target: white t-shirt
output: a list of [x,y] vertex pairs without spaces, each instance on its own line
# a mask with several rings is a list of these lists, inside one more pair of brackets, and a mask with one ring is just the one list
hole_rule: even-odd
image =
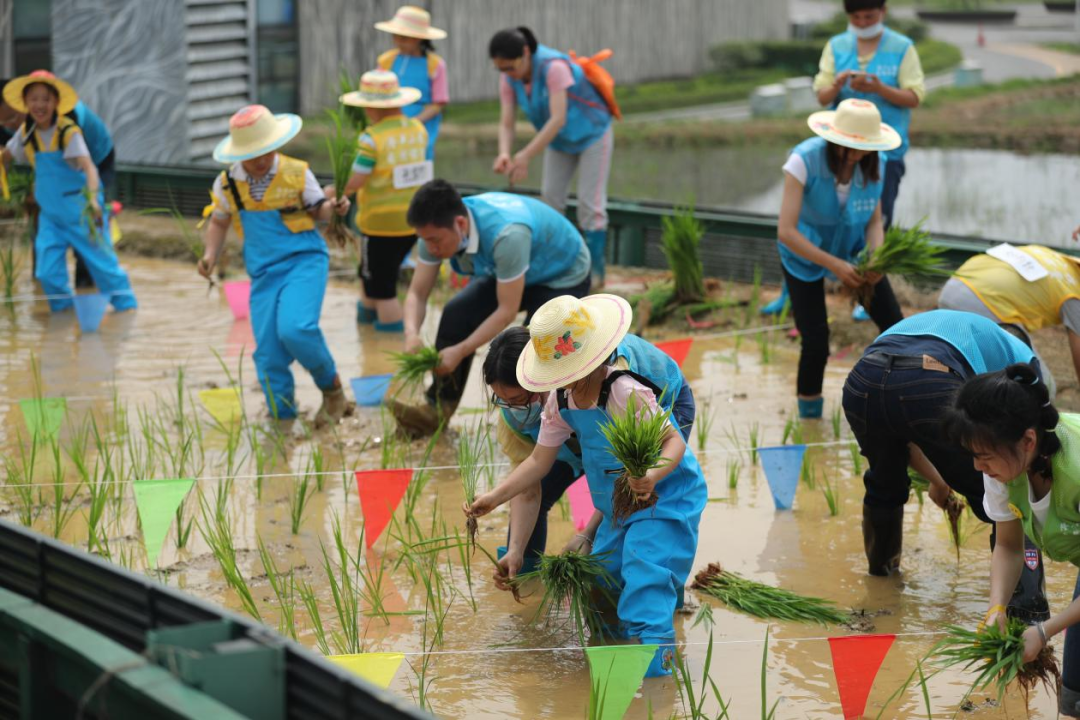
[[[65,137],[65,145],[63,157],[73,169],[78,169],[77,159],[81,157],[91,157],[81,131],[69,130]],[[28,162],[21,131],[17,131],[6,144],[6,148],[10,153],[14,161],[19,164],[27,164]],[[43,152],[47,152],[51,145],[56,128],[55,124],[47,130],[37,130],[38,140]]]
[[[1008,489],[1006,485],[984,474],[984,495],[983,504],[985,512],[990,519],[996,521],[1009,521],[1018,519],[1009,507],[1010,503]],[[1042,527],[1045,523],[1050,506],[1052,491],[1047,493],[1044,497],[1036,501],[1033,496],[1031,487],[1028,483],[1028,500],[1034,516],[1034,521],[1037,527]]]
[[[789,156],[782,169],[805,186],[808,174],[805,162],[801,156],[796,153],[791,153]],[[835,183],[836,192],[840,208],[844,209],[850,196],[851,186],[851,181],[844,183]]]
[[[250,178],[240,162],[234,163],[229,170],[229,175],[233,180],[249,182],[249,192],[254,200],[260,201],[278,171],[279,158],[276,154],[271,169],[261,178]],[[309,166],[306,172],[305,179],[305,185],[302,195],[302,199],[305,209],[310,210],[326,200],[325,194]],[[218,173],[213,186],[213,192],[216,202],[216,206],[212,216],[222,219],[231,218],[231,213],[221,209],[232,207],[226,196],[228,192],[223,185],[222,176]]]

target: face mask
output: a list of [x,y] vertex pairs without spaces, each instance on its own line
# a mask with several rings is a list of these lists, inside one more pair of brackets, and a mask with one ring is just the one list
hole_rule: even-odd
[[537,401],[532,403],[526,408],[507,408],[507,410],[518,425],[523,428],[532,426],[540,422],[542,413],[542,407],[541,402]]
[[849,23],[848,27],[848,31],[854,34],[858,39],[865,40],[869,40],[877,37],[883,33],[884,29],[884,23],[879,21],[878,23],[867,27],[859,28]]

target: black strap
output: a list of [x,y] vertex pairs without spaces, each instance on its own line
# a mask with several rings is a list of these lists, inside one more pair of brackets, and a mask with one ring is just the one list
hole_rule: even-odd
[[[36,135],[36,127],[32,120],[28,117],[25,123],[24,130],[27,139],[31,144],[35,153],[39,153],[42,151]],[[24,146],[26,141],[24,139]]]
[[597,402],[597,406],[605,410],[611,387],[618,378],[624,376],[629,376],[652,391],[659,402],[659,400],[664,391],[647,378],[635,372],[628,370],[616,370],[609,374],[602,384],[600,393]]
[[228,171],[223,171],[223,181],[231,194],[238,212],[245,209],[242,199]]
[[59,129],[58,147],[59,151],[63,152],[65,148],[67,132],[73,128],[71,127],[78,127],[71,125],[65,125]]

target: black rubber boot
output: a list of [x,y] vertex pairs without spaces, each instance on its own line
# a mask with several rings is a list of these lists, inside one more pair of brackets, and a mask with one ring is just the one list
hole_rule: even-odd
[[875,576],[887,576],[899,570],[902,547],[903,523],[904,509],[902,505],[897,507],[873,507],[864,504],[862,529],[869,574]]
[[75,278],[75,288],[80,289],[90,288],[94,287],[94,282],[84,261],[76,252],[75,254],[76,263]]

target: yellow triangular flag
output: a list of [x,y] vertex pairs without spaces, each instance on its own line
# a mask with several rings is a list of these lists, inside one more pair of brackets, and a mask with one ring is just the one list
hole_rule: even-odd
[[368,681],[385,689],[389,686],[404,659],[404,653],[368,653],[328,656],[327,659],[353,672]]
[[227,426],[239,421],[243,415],[240,398],[240,394],[238,388],[231,388],[209,389],[199,391],[199,398],[207,410],[216,421],[223,426]]

